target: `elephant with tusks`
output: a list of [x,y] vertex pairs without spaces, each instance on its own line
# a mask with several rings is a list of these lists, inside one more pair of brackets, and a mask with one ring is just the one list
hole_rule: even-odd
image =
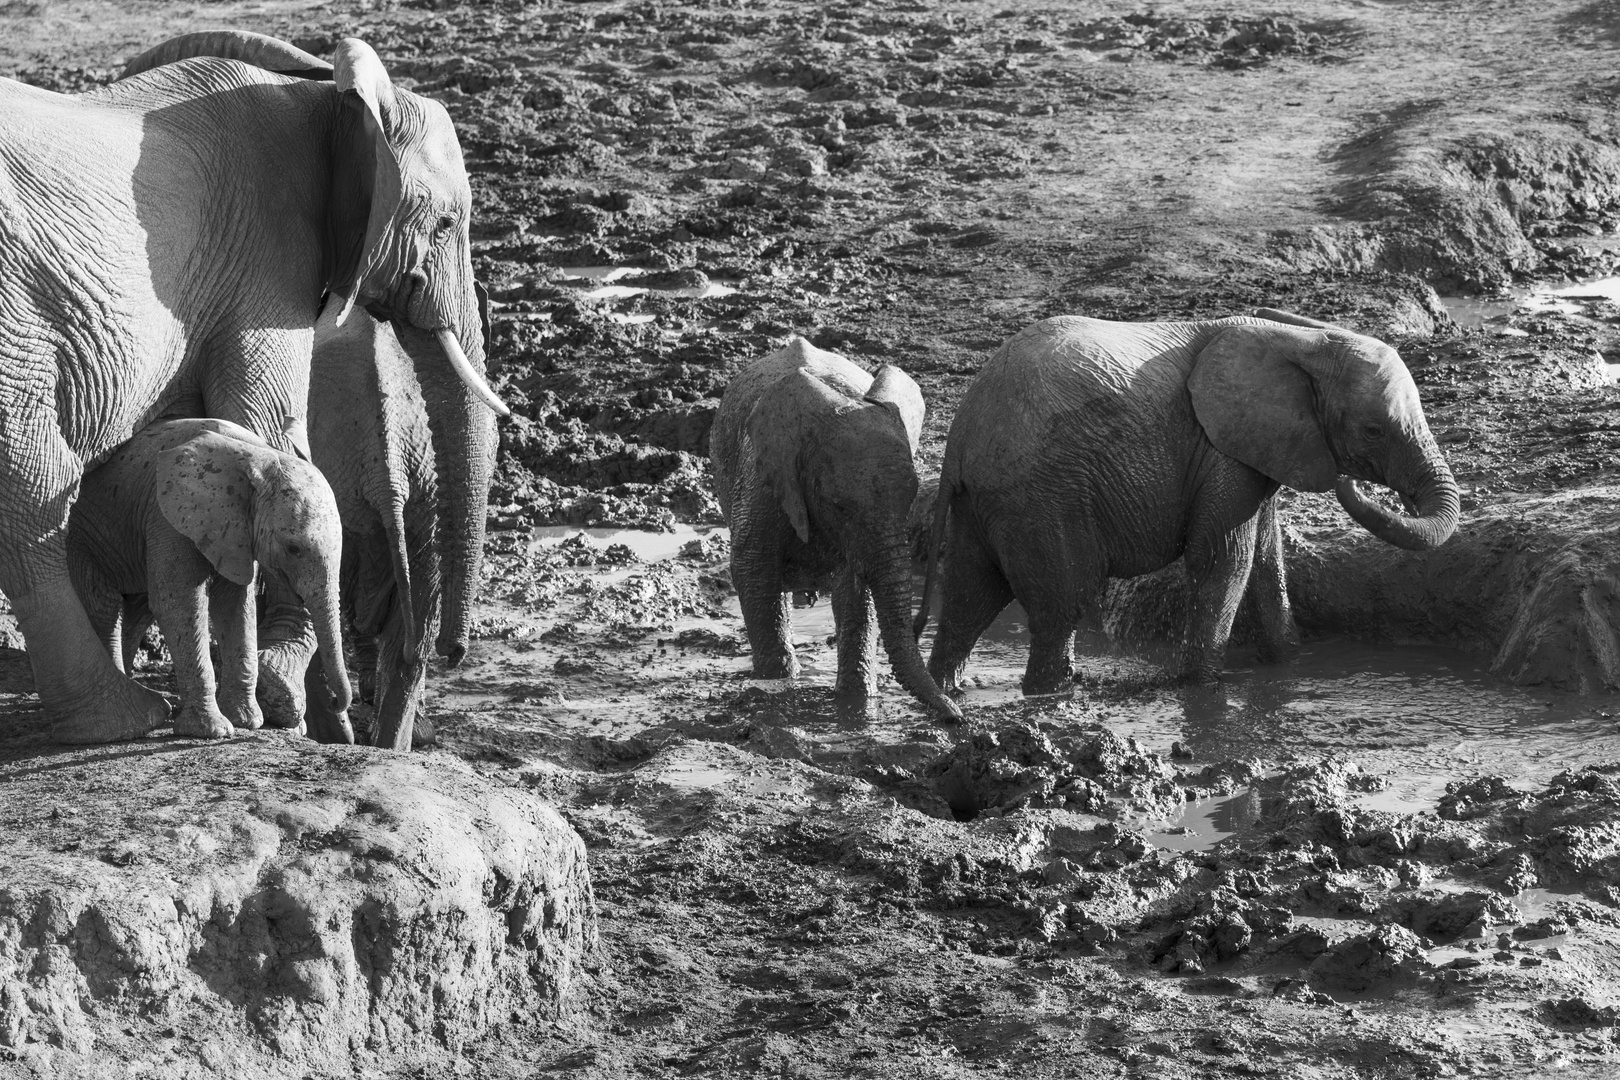
[[[179,37],[132,60],[119,82],[73,97],[0,78],[0,381],[0,580],[26,640],[40,695],[59,741],[96,742],[140,737],[168,716],[165,700],[122,675],[98,639],[68,579],[65,527],[84,472],[157,417],[212,417],[237,423],[283,451],[303,450],[313,332],[324,294],[334,294],[346,314],[359,306],[434,337],[443,374],[459,387],[427,407],[435,441],[456,446],[485,424],[479,410],[505,411],[483,377],[484,347],[470,258],[470,190],[455,131],[443,106],[394,86],[376,53],[356,38],[343,40],[328,63],[272,38],[233,31]],[[452,610],[472,593],[488,486],[441,454],[440,482],[447,600],[437,651],[455,661],[466,648],[467,620]],[[268,722],[294,725],[302,720],[305,670],[317,644],[308,614],[290,591],[271,591],[260,635],[259,697]]]

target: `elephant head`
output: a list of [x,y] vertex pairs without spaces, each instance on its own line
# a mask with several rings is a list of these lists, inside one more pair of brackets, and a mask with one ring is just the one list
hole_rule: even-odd
[[439,549],[443,564],[443,615],[435,647],[454,667],[466,653],[470,626],[470,601],[480,573],[488,491],[495,464],[495,417],[509,412],[484,379],[488,304],[473,277],[470,254],[471,193],[458,139],[443,105],[393,85],[377,54],[357,38],[341,41],[330,64],[277,39],[234,30],[183,35],[147,51],[127,64],[123,78],[187,58],[210,56],[237,60],[275,72],[334,83],[324,279],[329,292],[339,300],[335,324],[342,325],[356,304],[393,323],[419,374],[439,467]]
[[158,455],[156,469],[158,508],[171,525],[191,540],[222,576],[242,586],[254,582],[256,562],[261,575],[272,575],[299,597],[314,618],[318,646],[335,710],[347,710],[351,699],[339,620],[339,573],[342,545],[341,525],[332,492],[317,468],[290,455],[209,431]]
[[801,541],[810,542],[812,535],[831,539],[872,594],[880,635],[897,680],[918,700],[941,713],[960,718],[960,709],[935,685],[907,628],[911,616],[910,555],[905,523],[919,485],[913,462],[925,409],[917,384],[896,366],[880,367],[862,398],[847,396],[804,369],[794,372],[758,401],[747,420],[748,438],[757,458],[755,467]]
[[[1378,537],[1403,548],[1419,550],[1440,546],[1453,534],[1459,519],[1459,489],[1426,423],[1415,382],[1396,351],[1381,341],[1302,317],[1263,308],[1260,321],[1234,321],[1221,327],[1198,353],[1187,384],[1198,421],[1214,448],[1284,485],[1309,492],[1335,489],[1340,502],[1353,519]],[[1355,486],[1357,480],[1376,482],[1397,491],[1411,515],[1393,513],[1367,499]]]

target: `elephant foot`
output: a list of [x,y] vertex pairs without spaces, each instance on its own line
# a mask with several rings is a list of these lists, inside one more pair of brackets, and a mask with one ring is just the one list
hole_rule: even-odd
[[863,700],[875,694],[876,690],[876,678],[869,673],[856,675],[840,675],[835,685],[835,694],[841,698],[858,698]]
[[74,707],[69,715],[57,721],[51,728],[52,737],[58,742],[73,744],[91,744],[133,740],[144,737],[154,729],[168,722],[171,710],[168,699],[119,674],[99,700]]
[[436,731],[430,719],[423,713],[419,711],[414,721],[411,740],[413,749],[417,749],[435,746],[437,741]]
[[237,729],[256,730],[264,725],[264,717],[257,700],[248,696],[245,700],[225,699],[219,702],[220,710]]
[[754,677],[760,679],[787,679],[796,678],[800,673],[800,666],[795,655],[791,651],[783,655],[763,658],[756,656],[753,665]]
[[200,738],[226,738],[234,734],[235,729],[233,725],[217,707],[184,705],[176,717],[174,723],[174,732],[176,736]]
[[256,693],[265,724],[279,728],[294,728],[304,721],[306,703],[304,674],[309,665],[309,655],[298,648],[273,647],[261,651]]

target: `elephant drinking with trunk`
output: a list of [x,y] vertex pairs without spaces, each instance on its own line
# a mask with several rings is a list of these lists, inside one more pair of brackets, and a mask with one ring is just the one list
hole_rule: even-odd
[[941,715],[959,719],[960,711],[929,678],[906,624],[911,611],[909,550],[905,525],[919,483],[912,463],[925,411],[917,384],[895,366],[884,366],[873,376],[843,358],[797,339],[745,369],[728,384],[715,418],[710,447],[718,499],[732,531],[732,575],[752,648],[754,674],[763,678],[793,677],[799,669],[792,647],[787,591],[831,590],[837,633],[839,692],[863,698],[872,691],[874,671],[873,615],[897,679],[914,697]]
[[[1425,421],[1415,384],[1396,351],[1380,341],[1302,317],[1263,308],[1256,317],[1173,323],[1120,323],[1071,316],[1044,320],[1012,337],[983,368],[967,390],[950,428],[931,537],[929,571],[916,630],[920,634],[936,577],[944,598],[928,669],[943,688],[953,688],[977,639],[1011,599],[1025,607],[1032,642],[1022,688],[1028,694],[1056,692],[1070,676],[1072,638],[1082,618],[1094,608],[1106,578],[1142,576],[1183,557],[1191,586],[1183,655],[1183,675],[1215,679],[1259,547],[1268,566],[1253,582],[1263,620],[1290,625],[1276,518],[1268,506],[1279,484],[1310,492],[1335,489],[1347,513],[1376,536],[1404,548],[1425,549],[1447,541],[1459,521],[1458,488]],[[1388,485],[1402,497],[1413,517],[1388,511],[1360,493],[1356,479]],[[942,541],[944,568],[935,572]]]
[[[477,409],[504,410],[482,377],[484,350],[470,260],[470,191],[455,132],[442,106],[394,87],[376,53],[355,38],[339,43],[331,64],[260,34],[187,34],[134,59],[120,81],[75,98],[0,79],[0,346],[0,579],[26,639],[38,689],[60,740],[88,742],[138,737],[167,717],[167,703],[121,674],[94,632],[68,580],[65,529],[82,474],[156,417],[212,417],[236,422],[282,450],[295,450],[306,410],[313,328],[327,291],[436,337],[448,379],[462,387],[429,412],[435,442],[455,446],[482,424]],[[315,647],[313,627],[295,595],[276,590],[261,630],[260,701],[285,724],[301,719],[304,670]],[[469,595],[482,538],[484,488],[449,464],[441,472],[441,504],[479,503],[477,514],[451,510],[458,532],[445,538],[447,597]],[[454,661],[465,648],[465,624],[447,616],[437,646]]]

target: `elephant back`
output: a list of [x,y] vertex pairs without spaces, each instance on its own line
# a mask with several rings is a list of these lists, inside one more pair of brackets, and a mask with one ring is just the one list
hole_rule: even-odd
[[728,522],[731,516],[732,492],[746,466],[741,458],[748,419],[761,398],[784,379],[802,370],[809,372],[829,387],[854,399],[860,399],[872,385],[873,376],[844,357],[815,347],[804,338],[795,336],[788,344],[745,367],[727,385],[715,418],[711,438],[711,462],[714,470],[716,494]]

